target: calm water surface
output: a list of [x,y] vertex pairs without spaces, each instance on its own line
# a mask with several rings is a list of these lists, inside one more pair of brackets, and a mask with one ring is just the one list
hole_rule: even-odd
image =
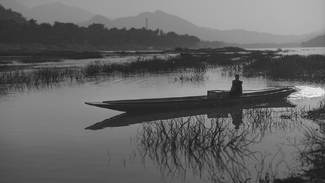
[[[261,119],[260,127],[253,129],[253,123],[249,116],[249,111],[244,111],[244,122],[237,131],[227,113],[220,122],[213,115],[205,114],[190,118],[186,117],[142,123],[138,123],[120,127],[110,127],[99,130],[89,130],[84,128],[120,114],[120,112],[93,107],[85,105],[85,101],[99,101],[117,99],[201,95],[212,89],[229,89],[232,78],[223,76],[216,71],[211,71],[206,74],[206,80],[198,82],[179,82],[174,79],[180,74],[156,75],[123,78],[117,77],[108,78],[102,81],[79,83],[66,83],[38,89],[26,90],[7,90],[1,87],[0,107],[0,182],[126,182],[212,182],[218,180],[232,183],[231,177],[235,175],[241,177],[234,180],[248,180],[255,183],[258,177],[264,177],[267,172],[282,176],[299,163],[295,161],[297,149],[290,145],[290,138],[301,136],[301,132],[305,126],[313,126],[313,122],[292,119],[268,126],[266,122],[273,122]],[[317,106],[319,100],[324,99],[325,85],[318,85],[295,83],[278,83],[258,78],[241,78],[244,82],[244,90],[256,90],[276,85],[295,85],[300,90],[288,99],[299,106]],[[216,130],[215,124],[219,124],[219,135],[224,138],[218,143],[221,145],[219,158],[213,155],[213,151],[202,151],[197,147],[190,150],[182,147],[180,140],[187,140],[192,138],[176,137],[171,134],[176,130],[184,130],[183,133],[191,136],[193,129],[197,129],[199,123]],[[246,140],[238,141],[240,151],[227,143],[234,139],[237,134]],[[199,138],[205,136],[208,140],[209,134],[201,130]],[[174,142],[179,144],[176,149],[171,148],[169,142]],[[165,136],[160,130],[165,127],[170,135]],[[174,125],[183,123],[189,130]],[[273,110],[285,111],[290,109],[282,108]],[[165,137],[175,137],[172,140]]]
[[[301,55],[312,55],[310,54],[324,55],[325,53],[325,47],[298,47],[294,48],[281,48],[282,51],[278,53],[285,55],[296,55],[294,54]],[[267,49],[263,48],[252,48],[247,50],[270,50],[275,51],[279,49],[277,48],[271,48]]]

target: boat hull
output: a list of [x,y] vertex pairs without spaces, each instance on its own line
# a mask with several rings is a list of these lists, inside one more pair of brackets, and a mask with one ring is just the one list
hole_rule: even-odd
[[229,114],[237,114],[245,109],[255,109],[278,108],[291,108],[297,105],[292,104],[286,100],[280,100],[274,102],[257,104],[257,105],[250,104],[237,106],[232,106],[225,108],[210,108],[194,109],[182,110],[168,111],[149,113],[123,113],[104,120],[100,122],[94,124],[84,129],[93,130],[98,130],[103,129],[108,127],[112,128],[113,127],[122,127],[145,122],[167,120],[192,116],[205,115],[209,118],[217,118],[224,117],[228,118]]
[[126,100],[107,101],[101,102],[86,102],[86,104],[93,106],[126,112],[141,112],[156,111],[180,109],[193,109],[215,107],[222,107],[234,105],[251,104],[255,104],[284,99],[297,90],[293,87],[284,87],[282,88],[275,88],[257,91],[255,92],[247,92],[240,96],[233,97],[217,98],[210,98],[206,95],[198,96],[183,97],[161,98],[144,99]]

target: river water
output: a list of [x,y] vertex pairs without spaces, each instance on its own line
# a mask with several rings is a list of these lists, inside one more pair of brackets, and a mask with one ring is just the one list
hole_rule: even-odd
[[[324,100],[325,86],[307,83],[291,83],[270,81],[262,78],[240,78],[244,83],[244,90],[252,90],[261,89],[277,85],[295,85],[299,91],[291,95],[288,100],[298,106],[292,109],[287,107],[264,109],[253,111],[247,109],[243,110],[243,122],[237,129],[228,113],[205,113],[198,115],[190,115],[168,119],[158,119],[141,123],[135,117],[127,118],[127,123],[120,126],[111,126],[96,130],[85,128],[123,113],[116,111],[108,110],[85,105],[84,102],[123,99],[200,95],[206,94],[206,90],[219,89],[229,89],[233,77],[223,76],[216,70],[210,70],[203,81],[183,82],[175,79],[180,73],[173,73],[161,75],[134,76],[130,77],[111,77],[100,80],[81,83],[72,83],[68,82],[39,88],[25,89],[8,89],[0,86],[0,182],[79,182],[216,182],[217,180],[227,182],[238,182],[244,180],[256,183],[258,178],[263,178],[267,175],[273,175],[277,177],[284,177],[297,167],[297,146],[292,145],[293,139],[303,136],[303,132],[306,127],[318,128],[313,122],[305,119],[289,118],[284,117],[305,106],[317,107],[319,101]],[[204,138],[208,140],[211,136],[204,130],[193,132],[199,128],[201,123],[208,129],[219,130],[217,134],[223,139],[202,151],[203,146],[190,146],[184,142]],[[272,113],[272,118],[259,117],[263,113]],[[176,136],[172,134],[180,129],[185,136]],[[65,61],[70,64],[80,64],[80,61]],[[238,142],[237,146],[230,146],[232,140]],[[90,61],[84,59],[83,64]],[[235,136],[242,137],[240,141]],[[194,139],[191,135],[198,135]],[[176,126],[183,123],[182,127]],[[177,147],[170,146],[174,143]]]

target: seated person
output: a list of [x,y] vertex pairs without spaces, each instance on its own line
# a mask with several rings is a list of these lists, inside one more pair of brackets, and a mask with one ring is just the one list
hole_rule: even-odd
[[235,76],[235,80],[232,81],[232,84],[230,92],[230,96],[240,96],[243,92],[242,87],[242,83],[243,83],[240,79],[239,81],[239,76],[237,73]]

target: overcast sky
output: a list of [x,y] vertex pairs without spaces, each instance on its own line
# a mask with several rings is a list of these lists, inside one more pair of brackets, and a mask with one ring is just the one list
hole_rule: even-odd
[[193,23],[198,26],[213,28],[221,30],[240,29],[286,35],[293,34],[301,34],[310,33],[325,28],[325,0],[16,0],[29,7],[32,7],[46,3],[57,2],[87,10],[93,13],[115,18],[122,17],[135,16],[143,12],[153,12],[157,10],[178,16]]

